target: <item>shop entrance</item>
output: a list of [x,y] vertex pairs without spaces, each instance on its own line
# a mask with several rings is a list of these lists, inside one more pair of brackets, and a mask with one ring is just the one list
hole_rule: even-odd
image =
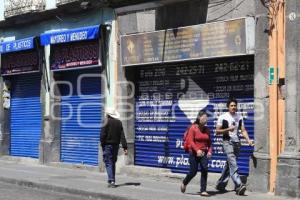
[[[209,170],[213,172],[221,172],[226,162],[226,156],[223,152],[222,147],[222,138],[219,136],[215,136],[215,127],[216,121],[219,115],[226,111],[226,102],[229,97],[235,97],[239,102],[239,111],[243,116],[250,138],[254,138],[254,67],[253,56],[242,56],[236,57],[193,62],[184,62],[160,65],[140,66],[136,68],[136,91],[135,130],[135,164],[145,166],[169,168],[175,172],[187,172],[189,165],[188,160],[188,156],[182,148],[182,141],[183,133],[190,123],[194,122],[199,111],[205,109],[209,114],[208,126],[211,131],[211,136],[213,144],[213,156],[209,164]],[[247,175],[249,171],[249,158],[253,151],[253,147],[247,146],[246,142],[242,140],[242,145],[240,157],[238,161],[240,172]]]
[[60,81],[61,109],[61,161],[63,162],[92,165],[98,165],[98,148],[100,137],[102,113],[101,81],[100,76],[100,67],[92,69],[75,70],[59,72],[55,72],[56,81]]
[[39,73],[35,73],[33,74],[15,75],[10,77],[9,79],[11,83],[11,107],[10,130],[11,134],[10,147],[10,155],[15,156],[38,158],[39,156],[39,144],[41,135],[42,123],[42,117],[40,97],[40,93],[41,77]]

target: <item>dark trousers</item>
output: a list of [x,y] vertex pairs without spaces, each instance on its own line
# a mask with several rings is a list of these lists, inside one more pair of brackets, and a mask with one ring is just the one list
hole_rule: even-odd
[[104,145],[103,150],[103,159],[105,164],[106,170],[108,177],[108,183],[115,182],[115,167],[117,159],[119,147],[119,145]]
[[198,166],[200,165],[201,169],[201,180],[200,184],[201,184],[200,192],[206,191],[207,184],[208,168],[208,159],[206,154],[202,157],[198,157],[194,154],[190,154],[189,161],[190,166],[189,173],[188,173],[183,181],[183,184],[186,185],[190,182],[192,178],[196,175],[198,170]]

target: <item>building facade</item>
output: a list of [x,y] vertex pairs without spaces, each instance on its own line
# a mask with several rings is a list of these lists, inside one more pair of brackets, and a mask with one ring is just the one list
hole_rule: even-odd
[[[288,2],[282,1],[180,1],[148,3],[124,7],[116,9],[120,31],[121,54],[120,61],[120,76],[134,83],[135,96],[125,101],[135,105],[135,110],[127,115],[127,129],[133,145],[132,163],[143,166],[167,168],[174,172],[182,172],[186,170],[187,159],[180,150],[182,135],[187,124],[191,122],[197,111],[202,108],[206,108],[213,117],[207,125],[214,131],[214,123],[219,112],[224,112],[225,97],[234,96],[241,102],[240,112],[244,114],[246,126],[249,130],[251,138],[255,140],[255,149],[242,148],[242,158],[238,161],[241,172],[248,175],[249,188],[255,191],[268,192],[295,197],[299,197],[298,189],[299,185],[299,138],[297,133],[299,129],[296,114],[296,71],[300,64],[295,59],[298,52],[296,46],[295,31],[299,26],[297,20],[299,4],[295,1]],[[196,31],[189,32],[190,27],[202,27],[207,30],[212,22],[217,23],[244,17],[252,17],[255,21],[255,42],[254,53],[244,57],[228,56],[223,56],[223,60],[215,57],[218,51],[214,50],[213,55],[203,58],[199,54],[197,59],[191,59],[191,54],[198,52],[189,45],[189,35],[193,35]],[[222,150],[218,142],[218,138],[212,135],[214,144],[214,156],[210,162],[210,172],[219,172],[223,166]],[[243,73],[237,70],[228,74],[225,67],[233,62],[248,63],[252,67],[247,68],[248,82]],[[212,32],[207,39],[204,33],[199,37],[207,43],[201,43],[202,49],[218,46],[217,42],[213,43],[206,42],[215,36]],[[120,88],[120,93],[125,92],[125,96],[133,91],[132,86]],[[238,88],[231,85],[243,85],[240,92],[234,93]],[[193,75],[198,72],[192,70],[194,66],[204,74]],[[293,127],[293,131],[289,132],[285,127]],[[206,95],[211,91],[215,96]],[[222,91],[224,96],[217,97]],[[251,153],[250,159],[247,150]]]
[[[188,157],[182,149],[182,135],[189,124],[195,120],[200,109],[206,109],[210,115],[208,125],[211,130],[214,154],[209,163],[210,172],[220,173],[227,161],[222,148],[222,138],[215,135],[215,127],[218,116],[226,111],[226,100],[231,97],[238,98],[240,113],[244,116],[247,129],[251,138],[255,140],[255,106],[257,102],[255,97],[256,59],[255,33],[256,29],[255,12],[255,1],[236,2],[231,1],[221,3],[217,1],[178,1],[154,7],[150,4],[143,4],[143,9],[131,6],[116,9],[120,31],[120,76],[125,73],[125,79],[133,83],[135,94],[124,101],[134,106],[134,111],[128,113],[127,120],[128,133],[136,133],[131,135],[134,155],[132,161],[136,165],[169,169],[173,172],[186,173],[188,169]],[[249,166],[254,149],[242,141],[242,154],[238,162],[242,174],[248,175],[252,172]],[[125,91],[124,97],[132,91],[131,85],[126,92],[123,87],[120,92]]]
[[59,0],[29,0],[19,1],[7,0],[0,4],[1,70],[1,88],[0,113],[1,135],[1,155],[34,158],[45,164],[55,162],[96,166],[101,166],[101,148],[99,148],[99,138],[104,116],[104,107],[115,107],[120,111],[128,143],[129,155],[125,164],[155,168],[165,168],[175,173],[187,172],[188,166],[188,159],[181,147],[184,130],[194,120],[198,110],[205,109],[209,112],[210,118],[208,123],[213,141],[214,155],[209,164],[210,173],[220,173],[226,161],[222,148],[220,138],[214,135],[216,118],[226,110],[225,103],[227,98],[234,97],[239,100],[239,111],[243,116],[251,139],[255,139],[255,147],[248,147],[242,139],[241,157],[238,161],[240,172],[248,177],[249,189],[254,191],[267,192],[299,198],[300,144],[299,132],[298,93],[299,45],[297,46],[299,27],[299,4],[298,0],[286,1],[278,1],[232,0],[228,1],[206,0],[189,1],[185,0],[136,1],[118,0],[99,1]]
[[299,198],[300,194],[299,190],[300,184],[299,173],[300,175],[300,141],[299,110],[299,68],[300,64],[299,55],[300,51],[299,46],[299,36],[300,21],[299,17],[300,5],[300,1],[285,1],[285,6],[284,14],[280,16],[285,19],[285,35],[284,40],[285,48],[285,84],[280,84],[284,95],[285,103],[284,115],[286,119],[285,121],[284,138],[284,146],[278,157],[277,171],[276,175],[275,194],[295,197]]
[[6,1],[4,7],[4,19],[1,23],[1,72],[2,86],[6,96],[2,101],[7,103],[1,108],[2,126],[1,154],[20,157],[28,157],[37,159],[42,163],[57,162],[99,166],[99,142],[104,106],[111,96],[105,97],[108,90],[107,85],[112,83],[105,83],[104,76],[110,66],[114,66],[115,54],[109,54],[113,47],[111,44],[115,43],[115,38],[110,36],[115,29],[113,9],[104,7],[100,3],[72,1],[57,1],[54,5],[52,1],[24,1],[20,4],[16,4],[12,1]]

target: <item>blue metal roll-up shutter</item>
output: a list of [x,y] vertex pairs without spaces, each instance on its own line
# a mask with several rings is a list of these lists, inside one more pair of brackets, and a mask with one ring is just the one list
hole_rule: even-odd
[[[66,85],[61,86],[61,93],[62,97],[61,104],[61,161],[64,162],[91,165],[98,165],[98,146],[100,138],[100,130],[102,112],[101,81],[99,77],[90,77],[88,76],[100,75],[100,70],[98,69],[88,70],[80,70],[61,72],[60,76],[62,81],[67,81],[72,84],[72,88]],[[78,79],[81,75],[85,75],[86,77],[82,79],[81,84],[78,84]]]
[[39,144],[41,133],[41,127],[42,119],[40,97],[40,92],[41,78],[40,74],[28,74],[24,75],[20,75],[14,76],[11,79],[12,88],[11,89],[11,116],[10,129],[11,133],[10,150],[10,155],[16,156],[38,158],[39,156]]
[[[212,172],[221,172],[226,162],[226,156],[222,149],[222,138],[219,136],[215,136],[215,127],[218,116],[226,111],[226,102],[229,97],[234,97],[238,99],[239,103],[239,111],[244,118],[245,126],[248,131],[250,138],[254,139],[254,92],[253,88],[254,82],[253,76],[254,70],[253,57],[249,56],[239,57],[206,61],[192,62],[139,67],[136,70],[136,88],[135,135],[135,164],[145,166],[168,168],[175,172],[181,172],[186,173],[189,167],[188,156],[182,148],[182,136],[189,124],[195,120],[199,110],[205,109],[209,114],[208,126],[211,131],[211,137],[213,144],[213,156],[209,163],[209,170]],[[253,151],[253,147],[248,146],[243,138],[240,157],[238,161],[239,169],[242,174],[249,174],[249,158]]]

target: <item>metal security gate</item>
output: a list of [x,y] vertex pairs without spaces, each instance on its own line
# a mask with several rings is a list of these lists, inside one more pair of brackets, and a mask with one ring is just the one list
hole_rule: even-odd
[[101,95],[101,90],[100,69],[96,69],[59,72],[60,81],[66,81],[68,84],[62,84],[60,88],[61,90],[61,161],[63,162],[93,165],[98,165],[98,147],[100,135],[100,129],[102,112]]
[[[210,115],[208,125],[211,131],[211,136],[213,144],[213,156],[209,163],[209,170],[213,172],[220,172],[223,168],[226,161],[226,157],[222,149],[222,138],[219,136],[215,136],[215,125],[218,116],[226,111],[226,102],[229,97],[234,97],[238,99],[239,103],[239,112],[243,115],[250,138],[254,138],[254,102],[254,92],[253,88],[254,82],[253,75],[254,73],[253,56],[244,56],[224,59],[215,59],[210,61],[194,62],[143,67],[136,68],[136,83],[135,140],[135,164],[145,166],[169,168],[174,172],[186,172],[189,166],[188,159],[188,155],[182,150],[182,139],[184,131],[189,124],[194,121],[199,110],[206,109]],[[253,147],[249,147],[242,139],[241,157],[238,161],[240,172],[243,174],[249,174],[249,158],[253,151]]]
[[27,74],[25,75],[18,75],[14,76],[10,79],[12,87],[11,90],[12,97],[11,98],[11,116],[10,129],[11,133],[10,150],[10,155],[15,156],[39,158],[39,144],[41,133],[42,116],[41,112],[40,93],[41,78],[40,74],[33,74],[31,75]]

